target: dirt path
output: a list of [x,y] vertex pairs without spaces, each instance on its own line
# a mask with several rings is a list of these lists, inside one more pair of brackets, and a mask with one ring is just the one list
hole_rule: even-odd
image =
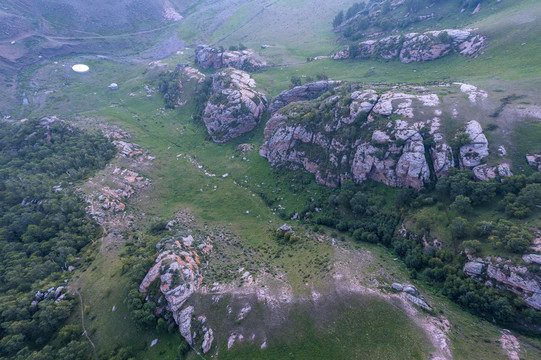
[[94,354],[95,358],[97,356],[96,347],[95,345],[89,336],[87,331],[85,327],[84,316],[84,303],[81,295],[79,291],[77,291],[80,301],[81,313],[81,320],[83,331],[83,333],[86,337],[90,343],[93,349]]

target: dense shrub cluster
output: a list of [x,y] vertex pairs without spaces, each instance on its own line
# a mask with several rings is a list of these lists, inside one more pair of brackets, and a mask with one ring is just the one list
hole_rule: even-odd
[[86,202],[76,193],[73,183],[85,178],[93,171],[104,166],[115,154],[115,147],[103,136],[85,133],[71,127],[60,121],[5,123],[0,126],[0,325],[0,358],[65,359],[88,359],[92,353],[88,341],[82,337],[82,330],[76,325],[64,325],[65,320],[71,315],[74,303],[70,295],[58,302],[50,298],[31,304],[36,293],[64,283],[67,266],[74,263],[81,249],[100,235],[101,228],[87,216],[84,209]]

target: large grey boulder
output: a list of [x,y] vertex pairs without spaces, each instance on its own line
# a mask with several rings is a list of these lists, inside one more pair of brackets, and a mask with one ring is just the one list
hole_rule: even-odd
[[206,127],[209,134],[215,142],[222,143],[237,137],[252,130],[261,119],[263,114],[267,107],[267,100],[264,94],[256,89],[257,85],[247,72],[231,68],[219,71],[213,77],[213,93],[208,102],[204,112],[203,119]]
[[466,263],[463,268],[463,272],[471,276],[477,276],[482,274],[485,264],[480,262],[471,261]]
[[293,89],[286,90],[277,95],[269,107],[270,112],[274,113],[285,106],[293,102],[311,100],[317,98],[332,87],[340,83],[339,81],[334,81],[331,80],[327,81],[321,81],[310,83],[292,88]]
[[471,142],[465,145],[460,148],[460,166],[464,169],[472,169],[481,164],[481,161],[489,155],[488,145],[488,141],[480,124],[477,121],[473,120],[466,124],[465,132],[470,136]]

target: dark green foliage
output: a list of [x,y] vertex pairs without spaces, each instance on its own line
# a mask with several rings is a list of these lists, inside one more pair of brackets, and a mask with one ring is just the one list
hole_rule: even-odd
[[335,28],[339,26],[344,20],[344,12],[342,11],[340,11],[336,16],[333,21],[333,27]]
[[[89,176],[92,171],[104,166],[115,155],[115,148],[104,136],[84,133],[60,121],[51,122],[43,120],[20,123],[2,123],[0,130],[0,291],[0,356],[10,358],[19,353],[18,357],[41,358],[86,359],[91,354],[87,340],[81,337],[81,330],[70,325],[62,328],[63,323],[71,314],[74,304],[70,295],[58,303],[52,298],[44,299],[35,306],[31,305],[35,293],[57,284],[60,278],[64,280],[66,267],[74,263],[80,250],[101,234],[101,228],[85,214],[85,201],[75,192],[73,183]],[[50,341],[58,333],[56,341]]]
[[472,210],[471,201],[469,197],[462,195],[458,195],[450,206],[451,209],[455,210],[461,214],[465,214],[471,212]]

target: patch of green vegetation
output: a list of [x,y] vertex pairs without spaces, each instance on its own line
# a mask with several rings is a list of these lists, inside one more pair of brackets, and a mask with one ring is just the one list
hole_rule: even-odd
[[[388,359],[396,358],[411,359],[426,359],[430,347],[420,330],[413,324],[409,320],[404,312],[393,305],[376,298],[363,298],[353,297],[348,299],[336,299],[329,313],[325,314],[323,309],[327,308],[330,304],[322,304],[323,312],[316,316],[311,312],[315,309],[308,309],[302,305],[294,305],[289,314],[289,321],[291,325],[284,329],[278,334],[269,335],[266,349],[260,350],[260,344],[249,344],[241,343],[237,344],[230,350],[220,350],[220,358],[227,359],[286,359],[357,358]],[[223,343],[222,349],[227,348]]]

